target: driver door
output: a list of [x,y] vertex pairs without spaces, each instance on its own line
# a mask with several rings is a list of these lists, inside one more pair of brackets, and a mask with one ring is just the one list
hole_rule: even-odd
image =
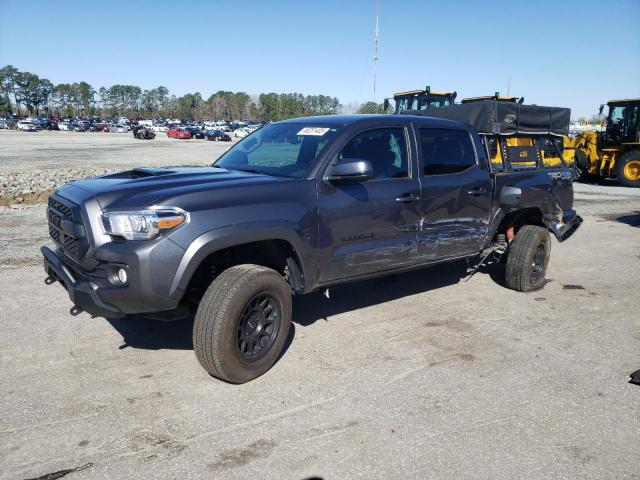
[[[417,230],[420,219],[420,185],[409,146],[409,131],[405,126],[370,129],[360,132],[346,142],[325,173],[324,180],[320,182],[318,203],[319,207],[319,224],[320,272],[321,283],[413,265],[417,262],[418,245]],[[327,180],[333,166],[346,159],[368,160],[373,168],[373,178],[362,183],[335,185]]]

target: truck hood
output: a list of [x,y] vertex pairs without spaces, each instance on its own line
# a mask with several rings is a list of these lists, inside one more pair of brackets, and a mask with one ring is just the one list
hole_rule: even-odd
[[60,188],[59,194],[80,202],[94,196],[98,201],[102,209],[123,208],[139,208],[144,206],[159,205],[170,199],[175,200],[205,191],[214,191],[243,186],[287,181],[289,179],[209,167],[171,167],[167,168],[139,168],[73,182]]

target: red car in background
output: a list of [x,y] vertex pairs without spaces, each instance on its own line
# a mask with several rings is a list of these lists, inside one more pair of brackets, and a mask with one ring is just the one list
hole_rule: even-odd
[[188,131],[183,127],[172,127],[167,130],[167,135],[169,138],[184,139],[191,139],[191,133]]

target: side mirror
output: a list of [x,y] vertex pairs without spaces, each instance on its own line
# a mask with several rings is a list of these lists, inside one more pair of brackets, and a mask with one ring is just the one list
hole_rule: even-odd
[[387,98],[385,98],[383,102],[383,109],[385,113],[388,111],[389,105],[389,99]]
[[335,185],[352,184],[361,183],[370,180],[373,176],[373,168],[370,162],[366,160],[352,159],[343,159],[340,163],[332,167],[327,181]]
[[600,104],[599,111],[599,116],[601,116],[603,112],[604,108],[604,104],[602,104],[601,106]]

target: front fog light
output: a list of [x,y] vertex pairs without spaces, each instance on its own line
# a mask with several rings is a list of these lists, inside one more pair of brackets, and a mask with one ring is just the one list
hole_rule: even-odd
[[122,284],[126,284],[128,278],[126,270],[124,268],[120,268],[118,271],[118,278]]

